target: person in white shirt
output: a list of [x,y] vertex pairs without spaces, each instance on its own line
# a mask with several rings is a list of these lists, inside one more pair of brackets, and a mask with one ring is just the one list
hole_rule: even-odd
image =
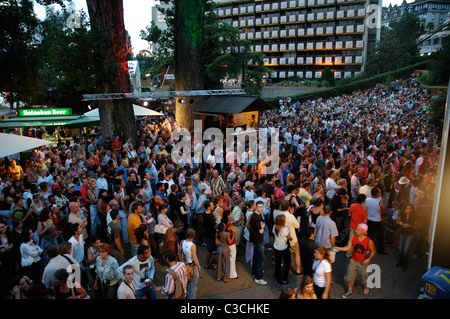
[[335,180],[336,180],[337,174],[337,170],[335,170],[333,169],[330,173],[328,178],[326,179],[326,183],[327,193],[326,198],[328,202],[327,201],[328,204],[331,203],[331,200],[334,195],[339,187]]
[[254,191],[254,183],[250,181],[247,181],[244,186],[245,192],[245,200],[247,201],[251,200],[255,200],[256,196],[256,195]]
[[78,264],[82,265],[82,263],[84,259],[84,241],[82,233],[83,230],[81,226],[77,223],[74,224],[72,224],[73,229],[72,227],[71,230],[72,234],[71,238],[67,241],[72,244],[72,249],[71,253],[72,257],[76,260]]
[[[275,218],[275,224],[273,228],[273,232],[275,236],[273,245],[275,257],[275,276],[279,284],[288,284],[288,278],[289,270],[291,262],[291,255],[288,243],[291,238],[289,229],[285,227],[286,217],[282,213]],[[283,260],[283,266],[281,265]]]
[[296,266],[296,270],[295,274],[298,278],[302,273],[301,268],[301,261],[299,248],[299,244],[297,236],[297,231],[300,227],[300,224],[290,209],[290,204],[288,200],[284,200],[281,202],[281,206],[282,212],[279,214],[285,216],[285,227],[289,228],[290,242],[289,240],[290,246],[290,254],[294,253],[295,262]]
[[98,173],[98,177],[96,181],[97,190],[98,189],[104,189],[108,190],[108,183],[105,177],[104,178],[105,173],[103,171],[99,171]]
[[137,299],[136,289],[133,281],[134,279],[134,271],[132,266],[131,265],[127,265],[122,269],[123,279],[123,280],[118,289],[117,294],[117,299]]
[[360,178],[359,180],[360,173],[361,172],[357,169],[353,174],[350,181],[351,185],[351,195],[352,199],[356,199],[357,196],[361,187]]

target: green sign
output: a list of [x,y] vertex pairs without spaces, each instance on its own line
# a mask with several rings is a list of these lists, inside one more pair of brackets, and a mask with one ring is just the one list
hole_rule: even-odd
[[19,109],[18,111],[18,115],[22,117],[31,117],[50,116],[67,116],[72,115],[72,109],[70,108],[54,108],[52,109]]

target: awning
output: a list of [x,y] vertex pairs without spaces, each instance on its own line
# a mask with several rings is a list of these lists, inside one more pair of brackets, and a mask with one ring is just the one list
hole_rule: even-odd
[[83,115],[74,120],[70,121],[69,123],[64,126],[66,126],[70,128],[80,128],[88,126],[92,126],[99,125],[100,123],[100,117],[91,116],[87,116]]
[[29,127],[52,126],[64,126],[68,124],[74,120],[80,118],[79,114],[74,116],[49,117],[29,117],[31,118],[24,117],[14,117],[7,119],[0,120],[0,128],[12,128]]
[[207,99],[202,103],[195,107],[194,112],[203,113],[228,114],[237,114],[245,112],[263,111],[272,108],[264,100],[257,96],[214,96]]
[[12,134],[0,133],[0,158],[32,149],[45,145],[53,144],[55,142],[47,140],[34,138]]

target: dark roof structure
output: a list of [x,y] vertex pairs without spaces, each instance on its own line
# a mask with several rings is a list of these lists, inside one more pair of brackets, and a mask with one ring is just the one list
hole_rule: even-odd
[[264,100],[257,96],[214,96],[207,99],[201,104],[194,108],[194,112],[199,113],[226,114],[238,114],[244,112],[262,111],[272,108]]

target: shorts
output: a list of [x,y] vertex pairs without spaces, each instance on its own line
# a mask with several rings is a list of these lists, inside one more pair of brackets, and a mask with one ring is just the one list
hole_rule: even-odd
[[348,265],[345,277],[345,281],[348,283],[356,282],[354,281],[358,278],[358,272],[361,276],[362,285],[366,285],[367,280],[368,276],[367,268],[369,264],[363,265],[362,263],[354,261],[353,259],[350,259],[349,265]]
[[299,252],[299,245],[298,241],[294,243],[290,242],[289,243],[289,249],[291,253]]
[[217,248],[216,244],[215,243],[215,238],[213,237],[206,237],[205,240],[207,247],[207,251],[211,253],[215,251]]

